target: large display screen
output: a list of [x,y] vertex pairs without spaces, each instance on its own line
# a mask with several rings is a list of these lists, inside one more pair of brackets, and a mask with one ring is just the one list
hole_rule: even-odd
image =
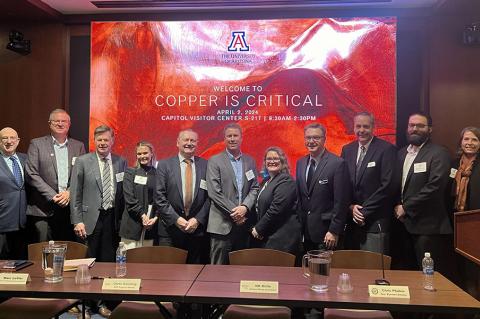
[[256,157],[259,167],[265,148],[275,145],[284,149],[293,169],[297,159],[306,153],[303,138],[303,127],[310,122],[321,122],[327,129],[326,148],[339,155],[343,145],[353,140],[353,115],[363,110],[374,114],[376,121],[376,135],[395,143],[396,125],[396,18],[392,17],[369,18],[334,18],[239,21],[124,22],[92,22],[91,45],[90,147],[93,150],[93,129],[102,123],[112,127],[116,134],[114,152],[124,156],[133,164],[135,157],[135,144],[142,139],[154,143],[158,160],[177,154],[176,140],[179,130],[191,128],[199,134],[198,155],[208,158],[224,149],[223,128],[227,123],[235,122],[243,128],[243,142],[242,151]]

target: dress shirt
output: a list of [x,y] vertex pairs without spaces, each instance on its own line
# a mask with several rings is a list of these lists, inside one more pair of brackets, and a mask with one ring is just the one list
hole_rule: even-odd
[[230,153],[229,153],[227,149],[227,153],[235,175],[237,185],[238,197],[238,204],[240,205],[242,201],[243,176],[243,167],[242,156],[241,152],[237,159]]
[[419,152],[425,143],[425,141],[415,152],[414,146],[410,144],[407,148],[407,153],[403,164],[402,177],[402,193],[403,195],[403,191],[410,168]]
[[57,168],[58,187],[60,192],[67,190],[68,186],[68,146],[67,148],[68,139],[66,139],[64,143],[59,143],[52,135],[53,141],[53,145],[54,149]]
[[367,144],[363,145],[359,143],[358,144],[357,157],[356,162],[357,164],[361,153],[361,147],[364,146],[365,150],[365,155],[368,151],[368,149],[373,139],[373,137]]
[[23,180],[25,180],[24,176],[24,172],[23,167],[16,153],[13,155],[9,156],[2,153],[1,153],[4,160],[12,173],[13,174],[14,174],[13,169],[13,165],[11,159],[10,161],[10,157],[14,157],[19,165]]
[[305,179],[307,182],[308,178],[308,172],[311,164],[311,160],[314,159],[315,161],[315,171],[321,159],[325,152],[325,147],[320,154],[316,157],[313,157],[310,155],[306,169],[305,175]]
[[[178,154],[179,159],[180,163],[181,176],[182,192],[183,199],[185,200],[186,192],[186,185],[185,181],[186,169],[187,163],[183,161],[186,159],[180,154]],[[195,193],[196,178],[195,163],[195,161],[193,155],[190,159],[192,162],[192,200],[193,202],[193,197]]]
[[[108,164],[109,162],[110,168],[110,172],[111,178],[110,182],[112,191],[111,198],[112,202],[108,206],[108,208],[113,208],[113,204],[115,197],[115,184],[114,184],[116,181],[111,157],[111,153],[106,156],[106,157]],[[98,153],[96,153],[100,171],[101,179],[102,181],[103,179],[103,170],[105,163],[102,157],[100,157]]]

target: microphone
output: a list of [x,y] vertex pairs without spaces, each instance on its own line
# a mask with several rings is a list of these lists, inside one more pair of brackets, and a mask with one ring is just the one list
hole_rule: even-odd
[[384,246],[383,242],[384,242],[383,238],[383,234],[382,232],[380,223],[376,224],[378,225],[380,237],[381,247],[381,256],[382,274],[382,279],[376,279],[375,282],[376,285],[390,285],[390,282],[385,279],[385,275],[384,258]]

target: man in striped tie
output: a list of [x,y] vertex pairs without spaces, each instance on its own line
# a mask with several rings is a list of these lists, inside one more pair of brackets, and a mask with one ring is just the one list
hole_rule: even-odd
[[22,153],[17,153],[16,150],[20,140],[16,131],[9,127],[0,130],[0,153],[1,157],[0,162],[0,216],[3,216],[0,220],[0,259],[24,259],[26,256],[26,247],[25,236],[22,230],[24,229],[26,221],[26,197],[24,183],[24,166],[26,159],[26,155]]
[[[115,253],[118,243],[118,227],[121,215],[124,209],[123,190],[123,175],[127,165],[126,159],[111,153],[114,142],[114,133],[112,129],[104,124],[95,129],[94,134],[95,151],[78,157],[73,168],[71,179],[70,196],[71,221],[74,226],[74,233],[88,245],[87,257],[95,257],[97,261],[111,262],[115,261]],[[104,305],[99,305],[99,313],[107,318],[110,312]]]

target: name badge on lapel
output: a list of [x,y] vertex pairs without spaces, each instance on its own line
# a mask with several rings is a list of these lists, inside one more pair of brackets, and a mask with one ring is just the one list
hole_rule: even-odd
[[73,167],[75,163],[77,157],[72,157],[71,164]]
[[370,161],[367,165],[367,168],[375,167],[376,165],[376,164],[373,160],[371,163]]
[[204,190],[207,190],[207,184],[205,180],[201,179],[200,182],[200,188]]
[[427,171],[427,167],[426,162],[423,162],[419,163],[415,163],[414,166],[414,173],[422,173]]
[[328,179],[322,179],[324,180],[319,180],[319,184],[323,185],[328,183]]
[[[141,185],[146,185],[147,183],[147,176],[142,176],[136,175],[134,179],[134,183]],[[122,179],[123,181],[123,178]]]
[[454,168],[451,168],[450,174],[449,177],[451,178],[455,178],[456,175],[458,170]]
[[246,177],[248,181],[249,181],[253,179],[254,179],[255,175],[254,176],[253,170],[250,170],[246,172]]
[[116,176],[116,182],[123,182],[124,174],[124,172],[119,172],[121,173],[117,173]]

